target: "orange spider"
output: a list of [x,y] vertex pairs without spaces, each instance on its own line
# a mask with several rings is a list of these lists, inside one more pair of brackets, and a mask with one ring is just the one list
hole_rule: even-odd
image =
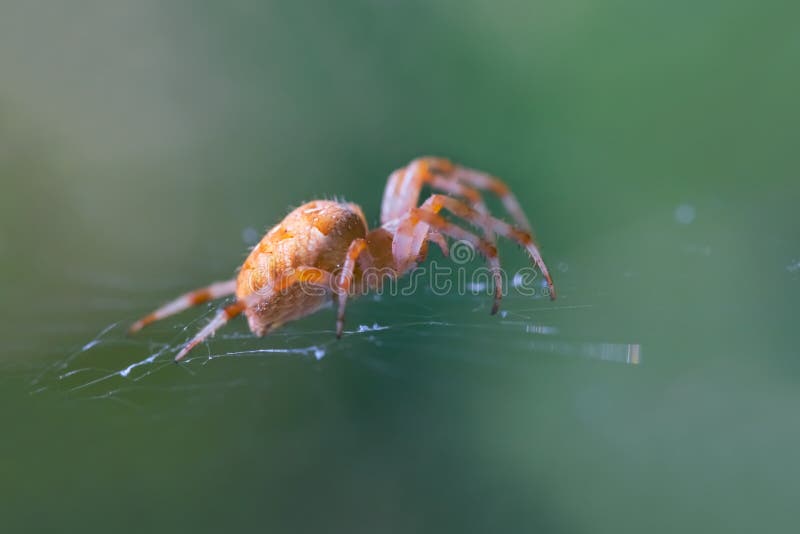
[[[236,278],[190,292],[167,304],[133,324],[130,329],[131,334],[147,325],[196,305],[235,293],[237,301],[225,307],[179,351],[175,360],[179,360],[231,319],[244,312],[253,333],[261,337],[288,322],[315,312],[337,295],[338,299],[336,334],[340,338],[343,331],[345,307],[349,295],[359,295],[378,288],[386,277],[397,278],[413,269],[426,257],[429,241],[435,243],[447,255],[447,237],[468,242],[486,257],[495,284],[492,314],[497,312],[502,294],[502,279],[495,241],[495,234],[511,239],[525,248],[546,279],[553,300],[556,294],[551,278],[531,235],[529,223],[516,199],[503,182],[482,172],[456,165],[443,158],[423,157],[390,174],[383,196],[380,227],[370,231],[361,208],[356,204],[323,200],[312,201],[296,208],[266,234],[244,262]],[[489,215],[479,190],[489,190],[498,196],[518,226],[512,226]],[[440,215],[442,208],[480,228],[483,237],[450,222]],[[451,196],[434,194],[418,207],[421,189],[426,186],[463,198],[467,203]]]

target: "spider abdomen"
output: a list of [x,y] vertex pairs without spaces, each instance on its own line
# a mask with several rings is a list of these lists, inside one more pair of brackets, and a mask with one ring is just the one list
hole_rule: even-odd
[[326,272],[335,272],[340,269],[349,246],[353,240],[365,237],[367,230],[360,208],[352,204],[318,200],[305,204],[293,210],[278,224],[271,229],[253,249],[241,267],[237,279],[236,297],[241,301],[258,292],[258,298],[245,309],[251,330],[258,335],[263,335],[284,323],[314,313],[331,298],[327,291],[311,290],[302,284],[293,284],[288,287],[281,287],[280,278],[301,268],[310,267]]

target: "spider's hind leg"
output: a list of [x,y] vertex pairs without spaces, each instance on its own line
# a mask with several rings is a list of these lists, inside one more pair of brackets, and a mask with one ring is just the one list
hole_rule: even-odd
[[135,322],[129,329],[128,333],[132,334],[137,332],[146,326],[152,323],[183,311],[193,306],[197,305],[233,294],[236,289],[236,279],[229,280],[215,283],[208,286],[191,291],[166,304],[149,314]]
[[182,348],[175,358],[175,362],[178,362],[185,357],[188,352],[208,338],[214,335],[216,331],[227,323],[231,319],[242,313],[246,306],[242,300],[219,310],[213,319],[202,329]]
[[[257,304],[262,297],[258,291],[230,305],[220,309],[212,320],[191,339],[181,350],[175,358],[176,363],[185,357],[193,348],[214,335],[217,330],[223,326],[231,319],[241,314],[250,306]],[[311,266],[300,266],[276,281],[269,289],[273,292],[286,292],[296,284],[306,284],[326,291],[334,288],[333,275],[329,272]]]

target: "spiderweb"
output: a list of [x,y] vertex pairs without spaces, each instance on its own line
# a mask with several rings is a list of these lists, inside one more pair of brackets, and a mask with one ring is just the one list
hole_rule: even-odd
[[[156,399],[205,395],[215,390],[221,393],[239,387],[267,386],[276,377],[264,368],[282,357],[316,369],[335,358],[348,357],[378,374],[402,373],[397,354],[414,354],[421,344],[435,347],[439,358],[483,366],[513,366],[520,358],[541,357],[579,358],[634,365],[641,361],[641,347],[638,343],[597,338],[602,329],[589,333],[576,326],[586,322],[587,315],[601,317],[605,311],[599,302],[573,302],[569,295],[570,275],[564,261],[559,267],[559,282],[566,290],[555,303],[540,295],[531,298],[513,294],[505,296],[500,314],[493,318],[488,313],[493,299],[487,295],[484,281],[466,283],[466,294],[438,294],[429,287],[420,287],[414,294],[389,296],[378,294],[363,297],[350,304],[344,336],[340,341],[335,338],[332,306],[304,319],[289,324],[261,339],[251,333],[243,320],[232,321],[213,338],[198,347],[180,364],[173,363],[174,356],[191,336],[207,322],[222,303],[215,302],[158,323],[133,337],[125,334],[131,321],[149,305],[136,301],[137,311],[110,323],[40,371],[30,381],[31,395],[58,394],[85,400],[106,400],[137,409]],[[569,319],[581,315],[579,322]]]

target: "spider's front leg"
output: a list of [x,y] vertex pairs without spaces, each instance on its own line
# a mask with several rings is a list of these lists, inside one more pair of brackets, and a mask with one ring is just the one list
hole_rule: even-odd
[[[432,189],[442,191],[463,199],[474,209],[480,213],[490,214],[480,192],[475,188],[458,180],[463,171],[478,172],[457,166],[444,158],[424,157],[415,159],[405,167],[393,172],[388,179],[384,192],[381,213],[381,221],[384,225],[405,216],[411,208],[416,207],[419,201],[420,194],[424,185],[429,185]],[[492,229],[487,229],[484,235],[486,240],[493,243],[495,239]],[[432,240],[441,247],[441,240],[435,236]]]
[[496,246],[491,242],[459,226],[449,222],[426,206],[418,208],[413,208],[399,225],[396,231],[393,242],[393,252],[401,273],[408,269],[413,263],[425,241],[430,239],[431,234],[440,234],[461,241],[468,242],[485,257],[494,282],[494,302],[492,307],[491,314],[496,314],[499,309],[499,305],[502,298],[503,288],[501,267]]
[[[517,227],[528,232],[532,231],[530,223],[515,196],[508,185],[500,179],[485,172],[455,164],[444,158],[432,157],[423,158],[434,172],[438,172],[442,182],[449,182],[456,185],[447,186],[443,183],[434,187],[446,192],[453,193],[470,201],[471,207],[480,213],[489,213],[467,195],[480,195],[477,190],[488,191],[497,196],[501,201],[506,210],[512,217]],[[465,188],[473,193],[466,194],[455,192],[450,188],[460,188]]]
[[[507,184],[498,178],[482,171],[455,164],[444,158],[427,156],[415,159],[405,167],[397,170],[391,174],[385,187],[381,213],[382,224],[402,217],[412,208],[417,206],[422,188],[426,184],[435,190],[440,190],[463,199],[474,209],[480,213],[489,214],[480,191],[489,191],[498,197],[519,228],[531,233],[531,226],[517,199]],[[490,230],[484,236],[487,241],[494,242],[494,237]]]
[[525,248],[546,279],[550,292],[551,301],[556,298],[555,289],[551,278],[531,235],[526,231],[515,228],[500,220],[478,212],[456,199],[442,195],[432,195],[420,208],[412,208],[397,227],[392,245],[395,258],[400,266],[409,265],[432,230],[455,239],[466,241],[483,254],[488,264],[495,283],[494,303],[492,309],[493,314],[497,312],[502,295],[502,275],[497,250],[493,243],[447,220],[438,213],[444,208],[484,230],[489,229],[498,234],[516,242]]
[[[447,235],[452,235],[452,232],[460,233],[466,231],[459,227],[454,225],[438,215],[439,211],[444,208],[461,218],[483,229],[489,228],[499,235],[516,242],[526,250],[535,264],[540,270],[548,285],[551,300],[555,300],[556,292],[552,279],[530,232],[516,228],[503,221],[487,215],[479,213],[463,203],[450,197],[434,194],[426,200],[420,208],[416,208],[411,211],[411,216],[416,217],[438,230]],[[470,239],[477,237],[472,233]]]

